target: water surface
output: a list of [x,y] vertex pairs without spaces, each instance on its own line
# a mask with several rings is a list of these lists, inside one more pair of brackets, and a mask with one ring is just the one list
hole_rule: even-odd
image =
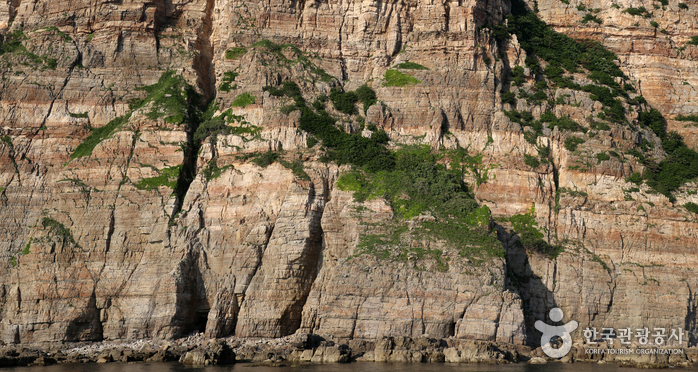
[[[243,363],[227,366],[187,367],[177,363],[143,363],[125,364],[121,363],[99,364],[60,364],[51,366],[31,367],[18,367],[3,369],[1,371],[24,372],[193,372],[197,371],[204,372],[364,372],[647,372],[646,369],[619,367],[614,364],[578,363],[569,364],[553,363],[542,365],[533,365],[524,363],[500,365],[478,364],[407,363],[403,364],[381,363],[358,362],[349,364],[309,365],[280,367],[252,366]],[[677,369],[688,372],[698,372],[698,367]]]

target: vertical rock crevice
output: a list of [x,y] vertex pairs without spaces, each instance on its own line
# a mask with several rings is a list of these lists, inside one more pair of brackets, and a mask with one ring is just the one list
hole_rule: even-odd
[[[196,85],[201,95],[200,100],[194,99],[187,102],[189,109],[188,125],[186,130],[187,138],[187,143],[183,153],[182,169],[178,178],[175,190],[175,202],[170,217],[170,223],[179,214],[190,185],[197,173],[197,159],[201,144],[195,142],[193,137],[200,123],[207,119],[204,114],[208,106],[215,98],[215,69],[213,64],[214,50],[211,38],[213,31],[213,11],[215,4],[215,0],[206,0],[201,26],[197,31],[197,37],[194,43],[194,48],[198,52],[192,63],[192,67],[196,75]],[[171,8],[171,3],[166,5]]]
[[323,244],[321,220],[324,210],[324,198],[316,193],[314,184],[310,183],[310,188],[306,189],[294,182],[290,187],[274,229],[263,255],[261,263],[245,292],[246,296],[240,307],[235,332],[238,337],[280,337],[292,334],[301,327],[303,309],[318,274]]
[[213,63],[214,50],[211,38],[213,31],[213,11],[215,4],[215,0],[206,0],[206,4],[204,14],[202,28],[199,32],[197,39],[195,43],[195,47],[199,53],[194,60],[194,68],[197,73],[197,85],[201,91],[205,102],[209,102],[215,98],[215,69]]

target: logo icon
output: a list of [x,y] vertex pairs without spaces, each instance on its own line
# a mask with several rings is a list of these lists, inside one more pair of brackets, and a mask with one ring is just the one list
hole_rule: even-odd
[[[572,346],[572,340],[570,334],[572,332],[578,328],[578,322],[573,320],[561,326],[556,326],[550,325],[539,320],[535,322],[534,326],[538,331],[542,332],[541,344],[543,352],[550,357],[555,358],[562,358],[569,352]],[[556,307],[550,310],[549,315],[550,319],[554,322],[558,322],[562,320],[564,314],[561,309]],[[553,347],[553,343],[558,347]]]

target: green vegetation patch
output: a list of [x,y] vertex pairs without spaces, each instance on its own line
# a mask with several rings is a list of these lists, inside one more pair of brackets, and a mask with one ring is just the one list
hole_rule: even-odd
[[690,212],[698,214],[698,204],[691,202],[689,202],[683,205]]
[[210,181],[219,177],[227,169],[232,167],[232,165],[228,165],[223,167],[218,167],[215,157],[208,162],[206,167],[202,170],[202,174],[206,180],[206,181]]
[[316,113],[306,105],[298,87],[295,83],[286,81],[281,88],[265,87],[264,89],[274,96],[288,96],[294,99],[296,109],[301,111],[300,128],[313,135],[320,140],[328,150],[326,156],[321,159],[327,161],[334,161],[340,165],[345,164],[354,164],[372,171],[376,171],[393,167],[394,159],[385,146],[389,140],[387,134],[381,130],[375,130],[370,138],[345,133],[336,127],[336,119],[332,118],[327,112],[321,109]]
[[[355,104],[360,101],[363,103],[364,109],[364,114],[368,109],[368,108],[377,102],[377,97],[375,91],[371,88],[364,84],[355,91],[342,92],[340,88],[336,87],[331,90],[329,98],[335,108],[339,111],[349,115],[357,114]],[[317,110],[323,110],[322,101],[318,100],[314,102],[313,107]]]
[[188,122],[190,118],[190,108],[198,106],[199,96],[189,84],[185,80],[182,76],[175,75],[174,71],[167,71],[162,74],[157,83],[147,86],[140,87],[135,89],[147,92],[148,94],[145,98],[139,99],[134,99],[129,102],[130,108],[134,110],[138,109],[152,102],[151,110],[145,115],[153,121],[164,116],[166,123],[180,124]]
[[588,130],[567,116],[557,117],[551,111],[547,111],[541,115],[540,120],[544,123],[549,123],[550,128],[558,127],[559,130],[564,130],[576,132],[584,132],[584,133]]
[[364,112],[366,112],[370,106],[374,105],[377,101],[377,97],[375,91],[371,88],[364,84],[356,90],[356,94],[358,98],[362,103],[364,107]]
[[[198,144],[210,136],[211,142],[215,142],[218,134],[227,135],[233,134],[240,136],[246,142],[258,138],[261,132],[261,128],[250,124],[244,120],[242,116],[232,114],[232,110],[230,108],[218,116],[204,121],[198,125],[193,137],[194,142]],[[234,122],[240,124],[236,126],[227,125]]]
[[525,82],[525,78],[524,74],[525,70],[522,66],[516,66],[511,72],[512,77],[514,86],[521,86]]
[[[625,120],[624,109],[620,101],[616,97],[621,96],[627,98],[627,94],[614,78],[625,76],[615,63],[617,56],[603,47],[598,43],[590,41],[577,41],[565,35],[556,32],[549,27],[534,14],[527,11],[524,4],[519,1],[514,1],[511,15],[507,17],[507,23],[494,26],[493,36],[499,40],[507,39],[511,33],[516,34],[521,46],[530,54],[527,58],[527,67],[535,67],[539,70],[538,64],[533,62],[537,57],[546,61],[548,65],[543,71],[545,76],[559,87],[585,91],[592,93],[591,98],[601,102],[612,119],[621,122]],[[589,72],[588,77],[597,83],[606,86],[588,85],[583,87],[573,81],[567,73],[578,73],[585,69]],[[523,83],[523,69],[515,69],[511,72],[514,79],[514,85],[519,85]]]
[[289,162],[281,158],[281,154],[280,154],[271,150],[263,153],[250,154],[238,157],[238,159],[243,160],[251,159],[250,161],[263,168],[267,167],[275,162],[279,162],[283,166],[288,169],[290,169],[296,178],[309,181],[310,179],[309,175],[305,172],[303,163],[301,160],[297,160]]
[[22,255],[26,255],[31,253],[30,249],[31,247],[32,241],[33,243],[33,238],[30,238],[26,245],[25,246],[21,253]]
[[10,33],[4,35],[4,41],[0,45],[0,55],[4,55],[6,53],[11,53],[25,57],[32,63],[36,65],[43,65],[42,70],[47,68],[53,70],[57,69],[57,59],[44,56],[40,56],[28,51],[22,41],[28,39],[21,28]]
[[676,200],[671,193],[676,190],[686,182],[698,177],[698,152],[686,146],[681,136],[676,132],[672,131],[667,133],[666,128],[666,122],[659,111],[652,108],[649,112],[640,112],[638,120],[641,124],[650,128],[662,141],[662,146],[668,156],[664,160],[657,162],[644,158],[644,156],[639,157],[639,160],[645,164],[645,170],[643,176],[648,186],[666,196],[672,201]]
[[310,181],[310,176],[305,172],[304,167],[302,161],[298,160],[291,162],[281,159],[279,161],[285,168],[290,169],[296,178],[303,180]]
[[421,81],[411,75],[403,73],[397,70],[390,69],[385,72],[383,84],[384,87],[400,87],[411,86],[422,83]]
[[558,117],[549,110],[541,115],[540,120],[534,120],[533,115],[529,112],[524,111],[520,112],[514,109],[509,111],[504,111],[505,115],[513,122],[520,124],[522,128],[529,127],[533,130],[531,131],[525,131],[524,136],[527,141],[532,144],[536,144],[536,138],[542,134],[543,128],[543,123],[547,123],[550,129],[556,127],[561,131],[584,132],[588,130],[575,121],[566,116]]
[[231,60],[235,60],[239,58],[243,55],[247,53],[247,49],[243,47],[234,47],[225,51],[225,58]]
[[530,167],[535,169],[536,168],[540,165],[540,162],[537,157],[526,154],[524,156],[524,163]]
[[424,66],[414,62],[411,62],[407,61],[409,62],[404,62],[400,63],[393,67],[400,69],[422,70],[429,70],[428,68]]
[[689,115],[685,116],[681,114],[674,118],[674,120],[678,121],[691,122],[698,122],[698,115]]
[[564,143],[564,147],[569,151],[575,151],[578,146],[578,145],[582,144],[586,142],[585,140],[579,137],[571,136],[570,136],[565,139]]
[[648,12],[646,8],[643,6],[637,8],[631,7],[627,8],[623,11],[633,16],[641,16],[645,18],[649,18],[653,15],[652,14]]
[[599,164],[604,161],[610,160],[610,155],[603,152],[601,153],[597,153],[596,156],[597,160],[597,164]]
[[98,128],[91,128],[92,132],[85,138],[81,144],[77,146],[71,155],[70,160],[91,155],[95,147],[104,140],[110,136],[119,129],[129,120],[131,114],[129,114],[112,119],[109,123],[102,127]]
[[505,103],[507,103],[513,105],[516,103],[515,93],[511,92],[502,92],[501,97],[503,105]]
[[[479,218],[466,218],[479,207],[462,180],[463,172],[469,169],[476,169],[479,180],[486,179],[488,167],[481,167],[481,158],[464,156],[458,152],[445,154],[452,160],[450,169],[436,160],[445,158],[443,154],[439,156],[432,154],[428,147],[409,147],[393,152],[387,150],[388,135],[374,126],[371,138],[345,133],[336,127],[336,120],[326,113],[321,105],[313,105],[315,111],[307,106],[296,83],[286,81],[281,87],[264,87],[272,96],[287,96],[294,99],[294,109],[301,111],[300,128],[322,142],[328,153],[322,160],[354,165],[355,169],[341,176],[337,184],[340,189],[354,191],[354,197],[358,202],[377,197],[383,197],[389,202],[395,211],[398,220],[406,220],[427,212],[435,217],[435,221],[424,221],[414,234],[422,234],[432,240],[441,239],[472,259],[485,260],[494,257],[503,257],[503,249],[489,225],[473,227],[469,223]],[[267,153],[259,161],[260,167],[278,160],[278,155]],[[362,238],[377,242],[382,240],[368,235]]]
[[159,175],[154,177],[144,178],[140,180],[135,184],[136,188],[143,190],[149,190],[158,189],[159,187],[166,186],[174,190],[177,185],[177,181],[180,175],[183,166],[181,165],[165,168],[161,170],[158,170]]
[[277,161],[278,161],[279,157],[279,153],[271,151],[263,153],[258,154],[254,154],[251,161],[260,167],[265,168]]
[[68,243],[72,244],[73,246],[80,247],[74,239],[72,235],[71,231],[62,224],[54,219],[48,217],[44,217],[41,221],[43,228],[51,230],[50,231],[53,235],[61,240],[64,245]]
[[[335,79],[334,77],[330,75],[323,69],[317,66],[297,47],[291,44],[277,44],[267,39],[263,39],[253,44],[253,47],[266,49],[277,57],[280,62],[284,64],[300,63],[304,68],[317,76],[321,82],[329,82]],[[283,50],[289,49],[298,56],[295,60],[291,60],[284,55]]]
[[[550,28],[533,13],[528,11],[523,1],[514,0],[512,4],[512,15],[507,16],[507,22],[493,27],[493,36],[498,40],[502,41],[515,33],[520,44],[528,53],[526,64],[530,68],[535,67],[534,58],[544,59],[549,64],[542,73],[559,87],[565,87],[590,93],[589,98],[603,103],[603,112],[597,115],[598,119],[629,125],[621,99],[632,105],[646,105],[646,100],[640,96],[630,99],[628,92],[633,90],[631,84],[624,82],[627,78],[616,64],[617,56],[596,42],[584,40],[577,41]],[[667,133],[665,120],[657,109],[648,110],[640,106],[638,121],[640,125],[651,129],[662,141],[662,146],[668,157],[660,161],[646,158],[638,149],[631,149],[625,152],[634,156],[646,166],[643,177],[652,189],[667,196],[672,201],[676,200],[671,193],[685,182],[698,177],[698,153],[685,145],[681,136],[675,132]],[[510,119],[524,126],[530,126],[535,130],[524,134],[529,142],[534,143],[536,137],[540,134],[538,122],[532,119],[532,115],[513,110],[505,113]],[[587,77],[596,83],[582,86],[573,82],[566,74],[583,72],[582,68],[588,71]],[[647,17],[651,14],[641,7],[626,10],[629,14]],[[584,130],[569,122],[563,122],[560,129],[566,126]],[[644,152],[650,147],[651,142],[645,141],[641,147]],[[524,71],[514,70],[512,75],[516,76]]]
[[558,189],[560,193],[564,193],[574,197],[586,197],[589,195],[585,192],[579,191],[577,190],[573,190],[569,188],[563,187],[562,187]]
[[73,118],[88,118],[88,112],[78,113],[70,113],[69,111],[69,116]]
[[46,32],[48,31],[53,32],[58,35],[66,42],[72,42],[72,38],[68,35],[65,33],[61,31],[56,27],[54,26],[50,26],[52,27],[48,27],[41,30],[36,30],[39,32]]
[[239,76],[238,72],[232,71],[227,71],[229,72],[225,72],[219,89],[222,91],[226,92],[230,92],[232,90],[237,89],[237,84],[233,84],[233,83],[238,75]]
[[26,48],[21,41],[27,39],[23,32],[23,29],[19,29],[5,35],[4,36],[4,41],[0,45],[0,55],[7,53],[13,53],[26,52]]
[[[446,156],[454,160],[451,164],[466,164],[467,159],[456,159],[457,153],[433,154],[427,146],[403,148],[395,152],[396,163],[392,169],[375,172],[367,172],[360,170],[354,170],[344,174],[338,180],[337,187],[343,190],[353,191],[355,200],[359,202],[375,198],[385,198],[395,211],[397,222],[407,220],[422,215],[430,215],[434,217],[434,221],[424,221],[412,232],[411,237],[423,237],[417,240],[444,240],[447,246],[457,250],[461,256],[480,262],[496,257],[503,257],[504,250],[490,227],[491,220],[488,207],[480,207],[462,180],[463,168],[457,166],[447,167],[436,162]],[[373,240],[373,247],[378,243],[375,236],[370,235],[361,238],[364,245]],[[399,256],[407,252],[399,249]]]
[[599,24],[603,23],[602,22],[602,20],[595,15],[591,13],[586,13],[584,17],[581,21],[581,23],[586,24],[589,22],[593,22]]
[[232,103],[233,108],[234,107],[239,107],[244,108],[247,106],[255,103],[255,96],[252,94],[248,92],[240,94],[236,97]]
[[551,245],[543,239],[544,234],[537,229],[538,224],[535,219],[535,209],[533,205],[527,213],[515,215],[508,218],[504,218],[502,222],[510,222],[514,231],[517,233],[519,238],[518,243],[526,249],[533,250],[547,256],[552,259],[556,258],[564,249],[564,247],[560,245]]
[[638,172],[634,172],[630,175],[632,176],[627,177],[626,180],[628,182],[633,183],[639,186],[640,185],[643,183],[643,179],[641,174]]
[[331,90],[330,95],[330,99],[334,106],[337,110],[346,114],[351,115],[355,114],[356,112],[355,104],[359,101],[359,99],[356,93],[351,91],[347,92],[343,92],[338,88],[336,87]]
[[591,129],[598,130],[610,130],[610,126],[606,123],[604,122],[594,121],[592,120],[589,124]]

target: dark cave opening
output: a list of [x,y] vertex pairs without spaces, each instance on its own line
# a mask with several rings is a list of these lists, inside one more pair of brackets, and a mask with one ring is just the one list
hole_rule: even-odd
[[201,332],[205,332],[208,318],[209,310],[207,309],[205,310],[198,310],[194,313],[194,317],[192,325],[194,331]]

